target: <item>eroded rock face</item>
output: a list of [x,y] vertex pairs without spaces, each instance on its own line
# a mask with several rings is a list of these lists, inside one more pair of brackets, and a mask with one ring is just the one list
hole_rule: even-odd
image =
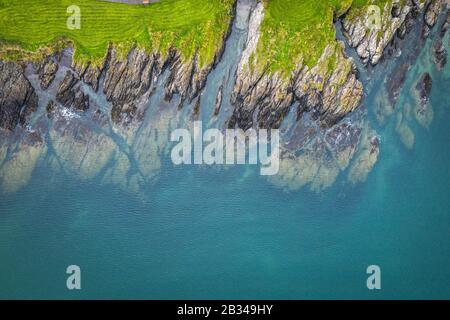
[[437,66],[439,70],[442,70],[447,63],[447,51],[446,51],[442,41],[443,40],[439,40],[434,43],[433,48],[432,47],[433,53],[434,61]]
[[418,96],[420,100],[420,104],[423,105],[427,104],[428,102],[432,87],[433,82],[432,81],[431,75],[427,72],[421,76],[421,77],[417,85],[416,84],[416,89],[418,93]]
[[92,89],[96,92],[98,91],[99,87],[100,78],[103,72],[105,67],[104,62],[102,66],[97,66],[90,64],[92,63],[87,63],[86,65],[80,66],[74,65],[74,69],[76,70],[83,82],[92,87]]
[[37,109],[38,103],[38,98],[33,88],[28,80],[25,76],[22,68],[18,65],[10,62],[6,63],[0,62],[0,128],[10,131],[14,130],[19,123],[23,125],[27,123],[29,116]]
[[397,66],[392,74],[388,77],[385,85],[388,95],[390,105],[394,108],[398,99],[401,90],[406,79],[407,73],[411,67],[409,63],[402,63]]
[[138,101],[149,89],[160,73],[162,68],[162,62],[160,56],[156,54],[149,55],[140,50],[134,50],[129,54],[128,59],[124,59],[120,58],[115,50],[111,50],[110,56],[107,62],[103,91],[108,101],[112,103],[111,117],[115,123],[130,122],[136,114]]
[[[343,20],[342,24],[345,36],[350,46],[355,48],[364,63],[368,63],[377,64],[380,60],[386,47],[393,38],[398,29],[403,36],[407,31],[407,21],[417,15],[418,5],[415,1],[408,0],[405,5],[397,4],[387,3],[384,8],[380,8],[380,21],[375,20],[378,13],[367,9],[351,10]],[[368,22],[372,23],[368,28]]]
[[[250,17],[247,43],[238,67],[236,83],[232,97],[232,103],[235,107],[234,112],[228,124],[230,128],[238,127],[245,130],[252,127],[267,128],[278,128],[295,101],[299,102],[300,106],[298,110],[299,118],[303,112],[311,112],[318,121],[325,127],[329,127],[335,124],[348,113],[355,110],[358,106],[362,97],[362,85],[357,79],[356,68],[353,61],[345,56],[342,43],[328,46],[324,51],[316,66],[311,69],[300,62],[288,78],[278,73],[269,73],[258,66],[258,59],[256,51],[260,35],[260,26],[264,17],[264,5],[259,1]],[[332,57],[336,58],[337,63],[333,70],[329,70],[325,62]],[[254,59],[250,59],[253,55]]]
[[445,34],[449,28],[450,24],[450,10],[448,3],[447,6],[447,12],[446,19],[442,25],[440,32],[441,39]]
[[76,76],[72,71],[67,71],[65,77],[59,85],[58,90],[56,97],[57,101],[67,108],[82,112],[86,111],[89,107],[89,96],[84,93],[80,88],[79,80]]
[[[383,56],[384,51],[396,36],[403,38],[410,31],[414,21],[423,13],[423,25],[422,36],[426,37],[436,22],[439,15],[442,11],[444,7],[444,0],[430,0],[423,4],[417,0],[408,0],[403,2],[395,1],[386,3],[384,7],[380,8],[380,22],[373,17],[376,12],[366,9],[350,9],[349,13],[343,18],[342,23],[344,34],[350,46],[354,48],[364,63],[377,64]],[[371,22],[370,26],[367,22]]]
[[196,55],[189,60],[184,59],[177,50],[171,50],[167,57],[163,59],[160,54],[156,53],[149,54],[141,50],[135,49],[129,54],[127,59],[120,58],[115,50],[111,51],[105,68],[104,93],[108,101],[112,102],[112,120],[116,123],[128,124],[137,116],[143,116],[139,112],[139,108],[143,101],[140,100],[151,95],[155,88],[155,85],[161,75],[162,71],[167,68],[169,71],[169,75],[165,84],[164,83],[166,100],[171,101],[175,94],[180,96],[180,108],[186,100],[191,103],[199,94],[205,85],[207,77],[213,67],[214,63],[201,67],[200,66]]
[[424,18],[425,23],[423,33],[426,37],[428,35],[432,27],[436,24],[437,20],[437,19],[443,8],[444,4],[444,0],[433,0],[431,1],[430,1],[426,4],[426,8]]
[[44,61],[44,62],[39,68],[39,79],[41,83],[41,87],[43,90],[47,90],[55,78],[57,72],[59,68],[59,66],[56,62],[49,58]]

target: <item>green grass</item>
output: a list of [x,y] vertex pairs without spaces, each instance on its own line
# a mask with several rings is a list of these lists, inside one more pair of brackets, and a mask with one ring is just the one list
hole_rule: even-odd
[[[236,0],[165,0],[148,6],[119,4],[92,0],[0,0],[0,59],[38,59],[54,50],[66,46],[69,41],[75,47],[75,61],[101,62],[106,53],[108,45],[112,43],[122,54],[126,54],[132,47],[136,46],[151,51],[156,50],[165,55],[170,47],[176,47],[186,59],[190,59],[198,49],[201,65],[210,64],[222,43],[231,18],[231,8]],[[252,61],[257,58],[257,68],[264,68],[271,72],[280,72],[286,79],[299,63],[312,67],[316,65],[327,46],[334,46],[335,54],[324,63],[331,72],[342,50],[336,41],[333,17],[342,15],[350,9],[349,18],[365,14],[367,5],[372,4],[378,5],[382,8],[394,0],[264,0],[265,15],[261,28],[261,36],[257,51],[257,57],[252,56]],[[67,15],[66,8],[75,3],[82,9],[81,30],[69,30],[66,26]]]
[[[223,41],[223,37],[227,30],[231,17],[234,0],[165,0],[148,6],[138,5],[131,5],[90,0],[0,0],[0,59],[28,59],[39,58],[53,49],[72,43],[75,49],[75,61],[80,62],[101,62],[106,53],[108,45],[111,43],[125,53],[135,46],[151,51],[156,50],[164,55],[172,45],[179,50],[185,58],[190,59],[198,49],[201,66],[211,63]],[[81,30],[69,30],[65,24],[69,15],[65,10],[74,3],[81,8]]]
[[[296,64],[303,64],[311,68],[317,64],[319,59],[327,46],[331,45],[336,47],[336,55],[339,55],[336,39],[336,32],[333,22],[333,17],[342,15],[350,9],[357,14],[361,13],[369,4],[381,5],[382,9],[385,3],[391,0],[274,0],[265,0],[265,16],[261,28],[261,38],[258,45],[257,55],[259,68],[265,68],[270,72],[278,72],[287,79],[295,68]],[[337,57],[333,55],[327,63],[329,69],[331,70]]]

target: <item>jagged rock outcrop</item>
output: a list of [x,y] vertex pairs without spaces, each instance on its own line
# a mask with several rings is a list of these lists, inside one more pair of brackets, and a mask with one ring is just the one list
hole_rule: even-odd
[[417,0],[408,0],[406,1],[388,1],[383,8],[374,6],[365,8],[354,9],[350,9],[346,16],[342,19],[343,32],[350,46],[354,48],[364,63],[377,64],[383,56],[384,51],[396,36],[403,38],[410,31],[415,19],[419,17],[422,11],[424,14],[424,21],[422,35],[426,38],[431,28],[435,25],[438,16],[441,12],[443,8],[443,0],[429,0],[424,4]]
[[[296,67],[288,78],[277,72],[271,73],[258,65],[257,48],[260,33],[259,29],[264,16],[264,5],[259,1],[250,18],[248,38],[245,49],[238,67],[236,83],[232,97],[232,102],[235,107],[234,112],[228,124],[229,128],[237,126],[245,130],[251,127],[270,128],[278,128],[295,101],[299,102],[298,116],[305,112],[309,112],[326,127],[332,126],[350,112],[357,108],[362,97],[362,85],[357,79],[357,72],[353,61],[345,56],[343,49],[344,43],[332,44],[326,47],[316,66],[310,68],[301,61],[297,63]],[[337,61],[334,67],[329,67],[329,60]]]
[[447,11],[446,16],[442,23],[439,32],[439,37],[441,38],[436,40],[433,45],[432,50],[434,61],[439,71],[443,69],[447,63],[448,59],[447,55],[448,55],[444,42],[444,38],[447,32],[450,25],[450,9],[448,4],[447,6]]
[[165,86],[166,92],[165,96],[168,101],[170,101],[174,94],[180,94],[182,102],[187,99],[192,102],[199,92],[201,88],[203,88],[206,82],[206,78],[211,69],[211,66],[199,71],[197,53],[191,61],[183,61],[177,52],[171,53],[167,62],[170,66],[171,73]]
[[27,123],[29,116],[37,109],[38,103],[38,98],[33,88],[28,80],[25,76],[22,68],[17,64],[9,62],[6,63],[0,62],[0,128],[10,131],[14,130],[19,123],[23,125]]
[[92,87],[95,93],[98,91],[100,84],[100,79],[105,69],[106,64],[109,60],[109,55],[112,50],[108,49],[108,53],[103,61],[100,65],[95,65],[90,62],[85,63],[81,65],[74,63],[73,68],[79,76],[80,79],[86,84]]
[[55,78],[57,72],[59,68],[59,66],[56,62],[49,58],[45,60],[43,64],[39,66],[39,71],[38,69],[40,84],[41,82],[41,87],[43,90],[47,90]]
[[418,123],[427,129],[430,126],[434,118],[434,111],[432,106],[430,103],[430,97],[432,89],[433,83],[431,76],[427,71],[418,79],[416,84],[411,88],[411,95],[414,99],[414,115]]
[[47,117],[51,119],[56,111],[57,105],[53,100],[50,100],[47,105],[46,107],[46,111]]
[[425,37],[426,36],[428,35],[432,27],[436,24],[437,20],[437,19],[443,8],[444,4],[444,0],[432,0],[427,3],[424,18],[424,23],[425,21],[423,33]]
[[136,114],[138,106],[138,100],[148,91],[161,72],[163,64],[160,55],[156,53],[149,55],[144,51],[135,49],[129,54],[127,59],[123,59],[118,55],[116,50],[111,49],[109,57],[106,66],[104,85],[103,91],[108,101],[112,102],[111,118],[116,123],[128,123],[133,119]]
[[354,48],[364,63],[377,64],[380,60],[386,47],[392,40],[397,32],[401,38],[407,33],[411,26],[410,21],[416,18],[419,14],[420,4],[418,0],[409,0],[402,3],[398,2],[387,2],[383,8],[374,6],[374,7],[355,9],[351,9],[343,19],[342,23],[344,35],[347,39],[349,45]]
[[447,52],[443,43],[442,40],[437,40],[433,45],[432,51],[433,53],[434,61],[440,71],[443,69],[447,62]]
[[163,58],[160,54],[155,52],[150,54],[142,50],[136,49],[132,50],[126,59],[118,57],[117,52],[112,48],[105,69],[104,92],[107,98],[112,104],[112,120],[116,123],[121,123],[126,124],[131,122],[138,113],[139,105],[139,99],[147,96],[151,94],[158,79],[165,68],[169,68],[169,75],[164,85],[165,89],[165,96],[166,100],[171,101],[175,94],[180,95],[180,108],[186,100],[190,103],[197,97],[206,84],[207,77],[218,60],[223,51],[223,47],[217,55],[215,61],[204,66],[200,66],[197,53],[193,58],[189,59],[183,58],[177,50],[171,49],[167,57]]
[[81,89],[79,80],[76,76],[72,71],[67,71],[65,77],[59,85],[58,90],[56,97],[57,101],[59,102],[67,108],[82,112],[86,111],[89,107],[89,96],[84,93]]
[[432,88],[432,84],[433,84],[431,76],[428,72],[427,72],[422,75],[415,88],[418,94],[419,102],[422,106],[426,105],[428,103]]
[[405,62],[405,63],[400,64],[395,68],[394,72],[387,77],[385,82],[385,86],[388,94],[388,100],[391,106],[394,108],[398,99],[401,90],[403,86],[406,79],[407,74],[410,69],[410,64]]
[[219,114],[221,109],[223,97],[223,83],[219,88],[216,98],[215,102],[214,111],[213,115],[216,116]]
[[443,38],[445,34],[450,26],[450,12],[449,7],[450,5],[447,4],[447,13],[446,18],[441,28],[440,33],[441,38]]

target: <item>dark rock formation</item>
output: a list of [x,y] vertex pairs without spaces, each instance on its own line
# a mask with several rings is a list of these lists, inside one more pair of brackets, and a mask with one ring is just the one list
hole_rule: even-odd
[[80,76],[80,79],[82,79],[84,83],[92,87],[95,92],[97,92],[99,87],[100,77],[104,69],[104,66],[100,67],[95,66],[90,63],[86,63],[88,64],[84,66],[74,66],[74,68]]
[[23,125],[27,123],[30,116],[37,108],[38,104],[38,98],[32,86],[25,76],[21,67],[13,63],[6,63],[0,62],[0,128],[12,131],[19,123]]
[[200,116],[201,104],[201,100],[200,96],[198,96],[195,101],[194,108],[192,112],[192,119],[194,120],[198,120]]
[[56,103],[52,100],[50,100],[47,105],[46,108],[46,113],[48,118],[52,119],[55,112],[57,107]]
[[390,104],[394,107],[396,103],[401,89],[406,79],[406,75],[410,68],[410,63],[404,63],[396,66],[395,70],[387,79],[386,83],[386,87]]
[[73,72],[67,70],[65,77],[59,85],[58,90],[56,97],[57,101],[67,108],[82,112],[89,109],[89,96],[84,94],[78,85],[80,80],[75,76]]
[[439,15],[442,10],[444,4],[443,0],[432,0],[426,4],[426,8],[425,12],[424,19],[425,24],[424,25],[423,33],[426,37],[428,35],[431,29],[436,23],[437,19]]
[[46,59],[43,64],[39,67],[39,79],[41,83],[41,87],[43,90],[47,90],[55,78],[57,72],[59,67],[58,64],[51,59]]
[[162,64],[159,54],[148,55],[144,51],[134,50],[129,54],[128,59],[122,59],[118,56],[116,51],[112,49],[106,64],[104,86],[103,90],[106,97],[112,104],[111,116],[114,123],[129,122],[133,118],[136,113],[137,107],[137,100],[150,90],[154,80],[160,73],[162,68]]
[[[354,48],[364,63],[370,63],[374,65],[378,63],[382,57],[385,49],[392,40],[397,32],[401,38],[408,32],[410,24],[409,21],[416,16],[415,12],[418,10],[419,4],[415,1],[408,0],[404,3],[398,3],[386,4],[384,8],[380,7],[381,21],[381,25],[368,28],[367,23],[370,19],[369,15],[373,13],[368,10],[365,12],[362,11],[366,9],[350,9],[350,13],[342,19],[342,23],[344,34],[350,46]],[[360,10],[355,12],[352,10]]]
[[380,61],[386,48],[394,40],[396,35],[400,38],[404,38],[406,34],[410,31],[414,22],[421,12],[424,12],[423,20],[424,20],[422,35],[424,37],[428,36],[429,32],[436,22],[439,15],[442,11],[443,5],[443,0],[430,0],[423,7],[418,0],[408,0],[400,2],[385,3],[385,7],[380,7],[381,17],[381,25],[376,28],[368,28],[366,22],[368,21],[370,12],[362,12],[360,8],[356,13],[350,9],[350,13],[341,20],[345,36],[350,46],[354,48],[364,63],[370,63],[374,65]]
[[447,61],[447,51],[446,51],[444,46],[442,40],[437,40],[433,45],[432,49],[434,60],[439,70],[442,70],[445,65],[446,65]]
[[[238,127],[245,130],[251,127],[268,128],[278,128],[290,110],[295,100],[300,103],[299,113],[311,112],[323,127],[329,127],[335,124],[347,114],[357,108],[362,97],[362,85],[357,78],[356,68],[353,61],[345,56],[343,49],[343,43],[329,45],[325,49],[316,66],[310,68],[305,65],[299,64],[292,72],[290,76],[268,72],[258,64],[256,50],[259,37],[259,30],[264,14],[263,4],[259,2],[250,18],[247,44],[238,67],[236,83],[232,96],[232,103],[235,108],[228,124],[230,128]],[[332,57],[336,60],[336,65],[332,70],[322,67],[328,65],[328,60]],[[256,59],[250,59],[251,55],[256,55]]]
[[214,111],[213,115],[216,116],[219,114],[221,109],[223,96],[223,85],[221,85],[219,89],[216,97]]
[[429,98],[432,88],[432,79],[429,73],[425,72],[421,77],[415,89],[417,90],[419,97],[421,106],[427,105]]
[[440,32],[440,37],[443,38],[448,29],[450,25],[450,10],[447,9],[447,12],[446,19],[442,25]]

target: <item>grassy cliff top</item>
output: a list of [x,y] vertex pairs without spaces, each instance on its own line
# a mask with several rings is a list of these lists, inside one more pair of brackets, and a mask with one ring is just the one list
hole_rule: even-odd
[[305,65],[312,67],[316,65],[324,50],[329,45],[336,45],[336,32],[333,22],[333,17],[338,17],[350,10],[362,13],[365,7],[371,4],[379,5],[382,9],[386,3],[394,0],[274,0],[264,0],[265,14],[261,27],[261,34],[257,54],[259,67],[268,68],[269,72],[280,72],[287,77],[295,67],[296,63],[301,62]]
[[[29,59],[38,58],[38,52],[47,51],[63,43],[71,42],[75,49],[75,60],[79,62],[91,61],[100,62],[106,53],[109,42],[126,52],[135,45],[151,51],[156,50],[165,55],[171,46],[177,47],[185,58],[191,58],[198,49],[201,65],[211,63],[223,41],[223,37],[228,28],[232,13],[233,0],[166,0],[148,5],[132,5],[92,0],[0,0],[0,59]],[[70,30],[66,23],[71,14],[67,13],[67,8],[75,3],[81,10],[81,29]]]

